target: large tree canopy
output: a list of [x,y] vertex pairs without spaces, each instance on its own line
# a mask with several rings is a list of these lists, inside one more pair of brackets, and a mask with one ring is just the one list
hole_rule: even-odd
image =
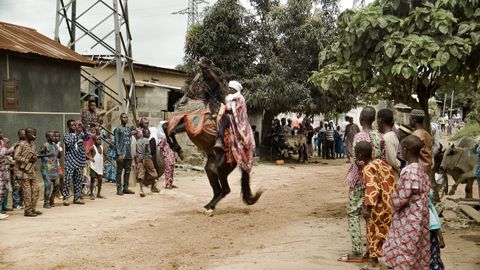
[[253,45],[251,41],[252,36],[253,18],[237,0],[222,0],[217,2],[214,6],[207,8],[205,18],[201,24],[193,25],[187,34],[185,49],[185,63],[189,71],[197,59],[201,56],[207,56],[218,66],[232,77],[242,77],[246,76],[252,66],[255,59],[255,53]]
[[[324,92],[349,93],[366,100],[381,98],[405,103],[413,107],[421,108],[428,113],[428,99],[434,96],[437,90],[450,82],[464,78],[478,83],[480,46],[480,10],[478,0],[378,0],[366,7],[355,11],[347,10],[340,15],[338,22],[338,40],[320,53],[319,69],[309,79]],[[418,101],[411,96],[416,93]]]
[[186,66],[191,65],[200,55],[209,57],[233,79],[240,81],[244,87],[244,92],[250,111],[263,112],[262,135],[269,133],[273,117],[279,113],[292,111],[310,114],[349,111],[356,103],[356,98],[351,94],[346,92],[344,96],[340,93],[319,92],[313,83],[308,80],[319,64],[318,53],[336,40],[336,20],[339,13],[338,0],[289,0],[282,4],[277,0],[249,0],[253,9],[247,12],[237,0],[220,0],[208,9],[204,20],[189,31],[186,44]]
[[232,78],[241,81],[245,88],[244,93],[251,108],[265,111],[269,115],[290,111],[298,111],[311,114],[315,113],[337,111],[348,111],[355,103],[355,99],[349,93],[344,99],[333,93],[320,93],[313,84],[307,81],[312,71],[318,67],[318,55],[321,50],[336,40],[336,19],[339,13],[338,0],[290,0],[283,4],[276,0],[249,0],[253,9],[249,14],[237,0],[220,0],[208,9],[203,22],[189,29],[186,45],[186,67],[191,66],[199,56],[208,56]]

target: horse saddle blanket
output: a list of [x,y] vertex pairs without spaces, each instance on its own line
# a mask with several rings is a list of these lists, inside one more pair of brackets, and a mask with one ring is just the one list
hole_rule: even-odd
[[183,121],[185,122],[185,128],[188,135],[192,137],[196,137],[204,132],[211,135],[216,136],[217,132],[217,124],[216,119],[211,119],[211,111],[208,105],[204,100],[200,100],[190,99],[184,104],[180,107],[178,107],[179,111],[174,113],[172,117],[168,123],[168,134],[170,134],[172,129],[174,128]]

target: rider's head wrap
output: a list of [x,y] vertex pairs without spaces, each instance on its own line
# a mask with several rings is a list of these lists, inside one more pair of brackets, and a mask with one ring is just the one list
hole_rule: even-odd
[[238,92],[241,92],[243,88],[243,86],[237,81],[231,81],[228,83],[228,87],[234,89]]

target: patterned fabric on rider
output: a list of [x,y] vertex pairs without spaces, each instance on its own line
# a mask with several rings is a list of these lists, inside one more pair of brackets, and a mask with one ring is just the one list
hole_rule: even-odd
[[244,96],[240,95],[234,99],[232,103],[232,114],[227,114],[230,120],[230,140],[232,153],[237,164],[243,171],[250,173],[253,165],[253,156],[255,149],[255,144],[252,130],[248,120],[247,108]]

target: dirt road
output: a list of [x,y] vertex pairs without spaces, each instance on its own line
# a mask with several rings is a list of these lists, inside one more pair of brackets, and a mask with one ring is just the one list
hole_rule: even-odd
[[[327,164],[291,165],[278,166],[265,164],[254,167],[252,182],[253,190],[262,186],[267,190],[255,206],[245,206],[240,199],[239,173],[235,172],[230,178],[232,193],[220,202],[213,217],[206,216],[198,211],[210,199],[211,193],[206,176],[200,173],[178,172],[175,183],[181,188],[172,190],[162,190],[160,194],[150,194],[143,199],[136,195],[115,196],[113,184],[105,184],[106,200],[89,201],[83,206],[75,205],[44,210],[44,214],[36,218],[24,218],[21,211],[14,211],[9,219],[0,222],[0,269],[210,269],[359,269],[360,265],[336,262],[338,256],[348,251],[350,246],[346,223],[346,189],[343,184],[343,178],[348,167],[342,159]],[[456,231],[446,228],[445,235],[447,246],[442,252],[442,256],[448,269],[473,270],[480,268],[480,232],[478,228]],[[460,187],[457,196],[464,196]]]

